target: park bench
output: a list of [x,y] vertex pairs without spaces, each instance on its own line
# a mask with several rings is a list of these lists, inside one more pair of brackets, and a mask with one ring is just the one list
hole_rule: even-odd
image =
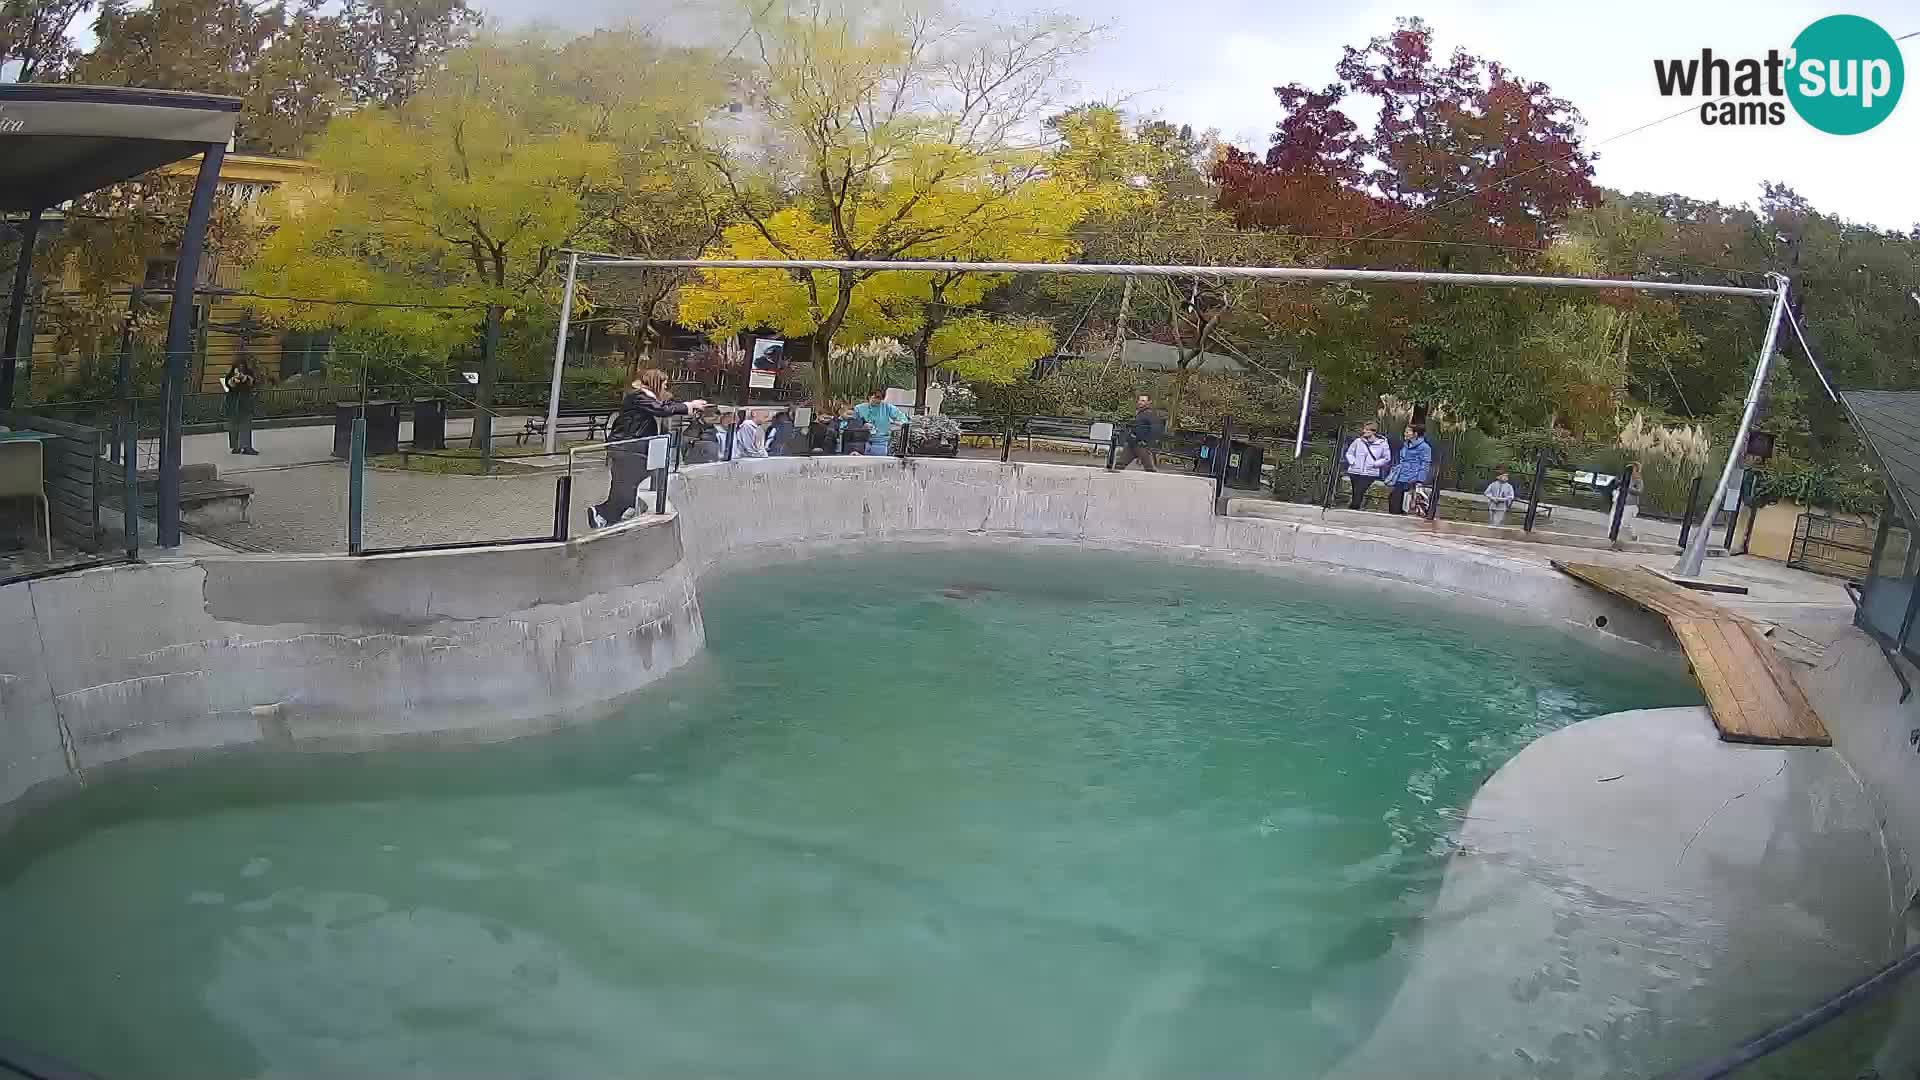
[[[611,419],[618,413],[616,409],[603,407],[593,408],[561,408],[558,413],[556,434],[571,432],[584,433],[586,441],[592,441],[601,434],[610,430]],[[516,445],[524,445],[529,437],[543,437],[546,433],[546,417],[541,415],[527,417],[523,430],[517,436]]]

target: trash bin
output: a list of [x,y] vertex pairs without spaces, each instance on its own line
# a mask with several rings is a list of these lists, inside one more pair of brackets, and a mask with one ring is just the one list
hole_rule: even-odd
[[[366,421],[366,452],[368,456],[398,453],[399,403],[392,401],[370,401],[363,404]],[[353,420],[361,414],[363,406],[358,402],[344,402],[335,404],[334,425],[333,456],[340,459],[350,458]]]
[[415,398],[413,402],[411,447],[416,450],[445,450],[446,402],[441,398]]
[[[1227,470],[1225,480],[1226,486],[1238,489],[1254,490],[1261,487],[1261,472],[1264,461],[1264,448],[1239,439],[1233,439],[1228,447]],[[1195,458],[1194,474],[1212,477],[1216,474],[1216,455],[1219,451],[1220,439],[1216,434],[1205,437]]]
[[1231,444],[1228,462],[1227,486],[1245,490],[1259,489],[1261,485],[1264,447],[1235,439]]

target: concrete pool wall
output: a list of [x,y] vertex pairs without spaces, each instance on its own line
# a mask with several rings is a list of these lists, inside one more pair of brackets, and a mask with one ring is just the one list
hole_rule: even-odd
[[845,541],[1008,537],[1139,548],[1233,563],[1284,564],[1350,573],[1380,582],[1408,581],[1429,590],[1488,602],[1513,615],[1601,639],[1674,650],[1663,621],[1531,561],[1506,557],[1468,544],[1359,532],[1299,521],[1215,516],[1212,481],[1189,475],[977,460],[836,457],[812,459],[790,458],[691,467],[674,477],[673,502],[681,515],[689,564],[701,575],[720,563],[784,562],[804,558],[810,546]]
[[695,655],[705,640],[691,575],[683,562],[677,523],[665,518],[646,520],[581,541],[363,557],[309,556],[206,558],[106,567],[0,587],[0,826],[11,816],[5,807],[30,795],[47,795],[104,767],[134,758],[171,758],[245,745],[348,750],[425,737],[469,739],[511,738],[599,708],[644,686]]

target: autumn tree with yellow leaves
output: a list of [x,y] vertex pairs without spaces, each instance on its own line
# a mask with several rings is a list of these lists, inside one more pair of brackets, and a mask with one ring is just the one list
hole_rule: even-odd
[[[1076,253],[1070,229],[1087,210],[1086,194],[1074,179],[1054,175],[1045,116],[1056,107],[1066,67],[1090,45],[1092,29],[1050,14],[1005,22],[972,21],[937,9],[895,9],[855,3],[784,6],[778,3],[750,13],[740,53],[761,137],[707,148],[706,162],[722,183],[738,220],[709,254],[733,258],[1061,261]],[[750,327],[810,338],[815,387],[827,386],[833,345],[895,335],[913,343],[921,397],[931,368],[964,366],[974,378],[1004,378],[1053,346],[1030,321],[995,327],[966,312],[1001,282],[983,276],[841,269],[824,271],[714,271],[681,289],[680,320],[721,337]]]

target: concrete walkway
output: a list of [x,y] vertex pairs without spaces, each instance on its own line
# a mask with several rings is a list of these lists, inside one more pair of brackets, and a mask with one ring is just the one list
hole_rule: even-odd
[[[330,424],[255,430],[256,457],[230,454],[224,433],[184,437],[181,454],[184,464],[213,463],[222,478],[243,482],[255,489],[247,521],[189,524],[190,533],[228,547],[255,552],[328,553],[347,549],[348,472],[345,463],[333,458]],[[552,534],[556,477],[567,470],[564,457],[550,474],[484,477],[444,475],[379,468],[368,470],[363,525],[366,546],[383,547],[515,539]],[[584,507],[605,497],[608,475],[600,454],[590,453],[577,458],[571,513],[574,530],[584,529]],[[470,420],[452,420],[448,426],[448,445],[462,446],[470,435]],[[411,423],[401,424],[401,444],[411,440]],[[143,460],[154,452],[150,443],[143,447]]]

